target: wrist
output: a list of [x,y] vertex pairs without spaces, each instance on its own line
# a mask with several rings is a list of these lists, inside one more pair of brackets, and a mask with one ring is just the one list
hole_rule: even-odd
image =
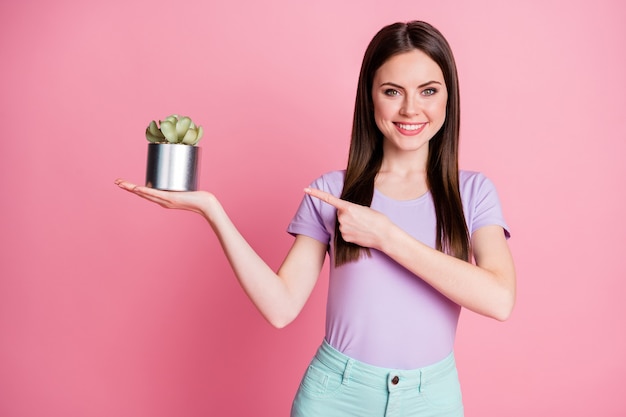
[[201,213],[205,218],[212,226],[219,222],[221,218],[225,217],[226,214],[221,204],[217,198],[212,194],[208,194],[204,203],[201,208]]
[[396,252],[398,248],[402,248],[403,246],[409,244],[404,240],[406,237],[406,233],[396,225],[393,222],[389,221],[389,223],[382,229],[383,231],[380,236],[379,243],[379,250],[391,256]]

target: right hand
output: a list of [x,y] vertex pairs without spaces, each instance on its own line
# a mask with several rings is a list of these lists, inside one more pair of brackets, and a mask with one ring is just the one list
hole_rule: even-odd
[[165,208],[186,210],[198,213],[208,218],[211,207],[218,204],[217,198],[211,193],[204,191],[180,192],[164,191],[134,184],[122,179],[117,179],[114,183],[121,188],[138,196],[155,203]]

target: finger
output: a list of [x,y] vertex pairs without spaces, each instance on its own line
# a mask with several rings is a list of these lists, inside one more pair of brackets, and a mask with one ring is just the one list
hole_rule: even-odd
[[149,194],[151,189],[147,187],[140,186],[130,182],[122,180],[117,180],[115,183],[121,188],[127,191],[140,195]]
[[167,201],[167,194],[161,190],[153,189],[149,187],[140,186],[130,182],[120,179],[115,181],[116,185],[125,190],[133,193],[139,196],[158,202]]
[[136,184],[123,180],[119,179],[115,181],[116,186],[117,185],[124,190],[131,192],[135,192],[138,186]]
[[331,194],[321,190],[312,188],[305,188],[304,192],[311,196],[319,199],[329,204],[338,209],[347,208],[350,203],[340,199]]
[[135,186],[135,188],[131,191],[135,194],[145,199],[156,203],[164,207],[171,208],[177,205],[176,199],[177,195],[176,193],[171,193],[167,191],[160,190],[142,186]]
[[197,193],[195,192],[173,192],[156,189],[149,187],[136,185],[127,181],[119,179],[114,182],[121,188],[136,195],[141,198],[157,204],[165,208],[172,209],[182,209],[194,211],[201,214],[201,210],[191,204],[187,204],[181,197],[188,195]]
[[157,190],[152,189],[148,187],[136,187],[132,192],[138,196],[146,200],[150,201],[159,205],[165,208],[182,208],[175,200],[176,195],[163,191]]

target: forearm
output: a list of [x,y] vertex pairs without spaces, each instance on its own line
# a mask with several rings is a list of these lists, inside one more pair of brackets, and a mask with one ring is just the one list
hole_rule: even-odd
[[[438,291],[456,303],[477,313],[500,320],[507,319],[513,308],[515,297],[515,280],[512,262],[501,262],[512,267],[487,269],[459,259],[436,250],[420,242],[395,226],[391,226],[381,244],[380,249],[397,262],[421,278]],[[510,256],[509,251],[503,251],[501,257]]]
[[264,317],[272,324],[277,327],[281,327],[289,321],[286,317],[294,317],[292,298],[285,281],[280,278],[254,250],[236,228],[216,198],[203,210],[203,214],[214,231],[232,268],[235,275],[244,291]]

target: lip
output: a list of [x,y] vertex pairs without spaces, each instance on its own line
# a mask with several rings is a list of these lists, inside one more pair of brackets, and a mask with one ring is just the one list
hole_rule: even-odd
[[394,122],[396,129],[402,134],[406,136],[412,136],[417,135],[422,132],[427,125],[425,122],[421,123],[410,123]]

